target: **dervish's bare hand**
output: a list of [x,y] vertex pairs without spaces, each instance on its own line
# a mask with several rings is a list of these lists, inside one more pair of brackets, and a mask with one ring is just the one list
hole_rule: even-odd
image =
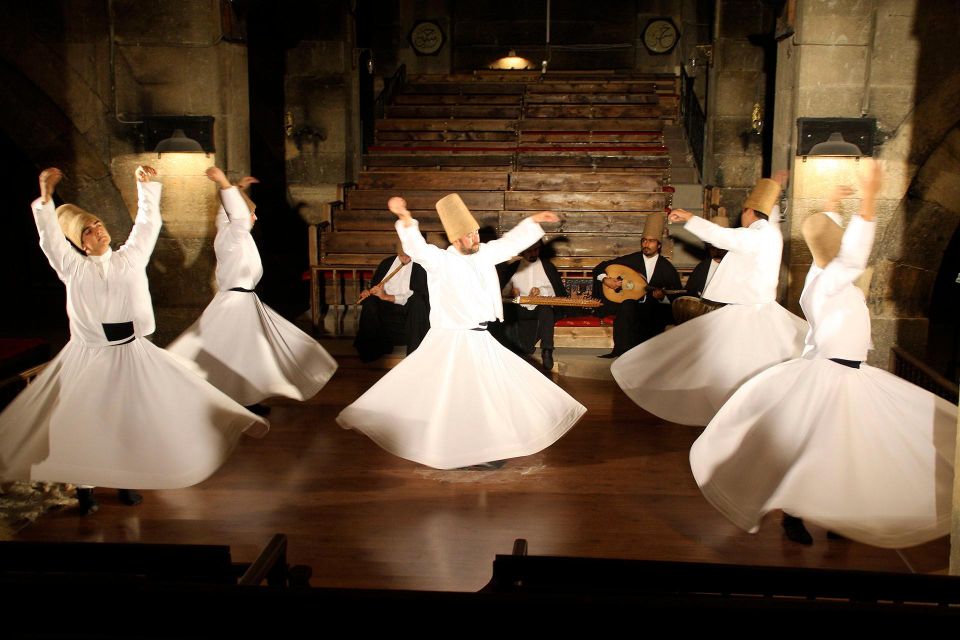
[[56,186],[64,177],[63,173],[59,168],[52,167],[42,171],[39,176],[39,183],[42,203],[46,204],[51,199],[55,191]]
[[158,172],[153,168],[149,166],[138,166],[135,171],[135,176],[138,181],[144,183],[150,182],[152,178],[157,176]]
[[245,176],[238,181],[237,186],[240,189],[245,190],[249,188],[253,184],[259,184],[260,182],[258,179],[252,176]]
[[555,223],[560,221],[559,217],[556,213],[549,211],[545,211],[529,216],[533,221],[537,223]]
[[693,215],[691,212],[681,209],[672,209],[668,216],[668,221],[676,223],[684,223],[693,217]]

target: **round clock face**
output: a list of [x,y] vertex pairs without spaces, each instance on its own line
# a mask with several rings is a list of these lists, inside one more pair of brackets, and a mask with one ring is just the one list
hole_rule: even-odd
[[444,43],[444,35],[440,27],[437,23],[429,21],[421,21],[414,26],[410,33],[409,38],[410,42],[416,53],[423,55],[430,55],[435,54],[440,50]]
[[643,42],[646,48],[652,53],[661,54],[670,52],[674,47],[678,40],[678,32],[676,27],[671,20],[665,19],[654,19],[648,23],[643,33]]

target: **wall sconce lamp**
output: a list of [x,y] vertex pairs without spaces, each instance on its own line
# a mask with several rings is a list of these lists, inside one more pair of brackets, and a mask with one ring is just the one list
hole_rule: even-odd
[[162,116],[158,117],[144,117],[144,149],[152,149],[159,155],[166,153],[210,153],[214,151],[213,138],[212,134],[214,121],[213,116]]
[[803,157],[804,163],[808,156],[823,157],[847,157],[858,158],[864,156],[872,156],[874,152],[874,134],[876,130],[876,118],[797,118],[798,134],[797,155]]

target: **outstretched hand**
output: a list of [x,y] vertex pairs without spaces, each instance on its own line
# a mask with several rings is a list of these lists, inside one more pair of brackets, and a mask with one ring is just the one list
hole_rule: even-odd
[[864,220],[871,221],[875,218],[875,205],[876,195],[882,184],[883,172],[883,168],[882,164],[871,159],[862,160],[863,166],[860,172],[859,178],[861,191],[861,202],[860,215]]
[[251,185],[261,183],[258,179],[252,176],[246,176],[238,180],[237,187],[242,190],[247,190]]
[[692,213],[683,209],[676,208],[678,209],[672,209],[668,216],[668,221],[675,223],[685,223],[693,217]]
[[59,168],[52,167],[42,171],[39,176],[39,183],[42,203],[46,204],[52,197],[55,191],[56,186],[64,177],[63,173]]
[[856,191],[848,185],[837,185],[832,190],[825,202],[824,207],[826,211],[836,212],[838,208],[840,199],[852,196]]
[[138,166],[135,171],[135,176],[138,181],[144,183],[150,182],[152,178],[157,176],[158,172],[153,168],[149,166]]
[[556,213],[549,211],[545,211],[529,216],[533,221],[537,223],[555,223],[560,221],[559,217]]
[[395,197],[390,198],[387,203],[389,210],[393,213],[402,221],[408,226],[413,220],[412,215],[408,209],[406,201],[401,197]]
[[212,166],[207,169],[205,173],[208,178],[215,183],[222,189],[228,189],[231,185],[224,172],[218,167]]

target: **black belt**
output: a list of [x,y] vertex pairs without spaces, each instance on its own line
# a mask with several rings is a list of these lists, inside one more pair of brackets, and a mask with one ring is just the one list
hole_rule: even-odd
[[829,358],[829,360],[850,368],[859,369],[862,361],[850,360],[843,359],[837,358]]
[[131,322],[109,323],[102,323],[103,331],[108,342],[115,342],[121,340],[125,340],[115,344],[126,344],[133,341],[135,337],[134,325],[132,321]]
[[487,331],[488,327],[489,321],[482,321],[484,322],[480,322],[478,327],[471,328],[471,330],[476,331]]
[[254,289],[248,289],[241,287],[234,287],[229,289],[229,291],[239,292],[254,293]]

